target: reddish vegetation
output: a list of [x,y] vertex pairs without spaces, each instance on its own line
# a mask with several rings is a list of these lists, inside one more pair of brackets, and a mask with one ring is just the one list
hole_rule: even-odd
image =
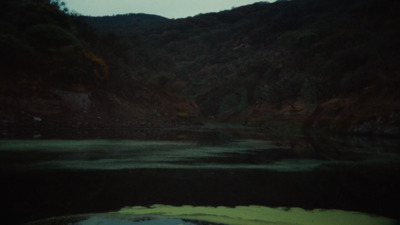
[[311,128],[324,129],[332,131],[340,132],[364,134],[393,135],[399,135],[400,115],[400,102],[398,101],[400,94],[397,90],[383,89],[375,86],[371,86],[362,90],[362,93],[343,95],[321,104],[317,107],[310,117],[305,120],[304,124],[306,128]]
[[251,126],[270,126],[270,127],[278,125],[282,123],[301,126],[301,122],[310,115],[315,107],[314,105],[308,104],[301,101],[297,101],[291,105],[287,104],[260,104],[254,105],[250,107],[245,111],[239,114],[231,113],[228,112],[221,116],[221,121],[241,121],[244,125]]
[[221,121],[240,121],[244,124],[250,126],[257,126],[281,128],[300,128],[304,131],[309,132],[327,132],[370,135],[380,135],[391,136],[400,134],[400,101],[400,92],[391,88],[383,89],[378,86],[369,86],[360,92],[354,93],[343,94],[334,98],[316,105],[307,103],[301,100],[295,102],[291,104],[260,104],[249,107],[245,112],[239,113],[228,112],[221,116]]

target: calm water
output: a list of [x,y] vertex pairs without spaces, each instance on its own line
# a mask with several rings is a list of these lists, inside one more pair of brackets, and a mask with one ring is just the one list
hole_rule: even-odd
[[5,224],[69,224],[73,225],[106,224],[150,225],[237,224],[320,224],[342,225],[359,224],[399,224],[400,194],[399,176],[400,172],[400,141],[395,139],[369,138],[310,137],[280,134],[273,131],[214,126],[180,129],[114,130],[72,130],[35,132],[32,136],[18,137],[8,134],[8,138],[0,139],[0,177],[2,182],[0,189]]

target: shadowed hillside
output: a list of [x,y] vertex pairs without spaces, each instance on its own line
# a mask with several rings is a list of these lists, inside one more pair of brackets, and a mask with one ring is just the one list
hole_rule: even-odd
[[[266,125],[272,120],[303,122],[305,127],[342,132],[394,134],[399,132],[399,105],[397,100],[399,96],[399,56],[396,50],[399,46],[399,2],[392,0],[346,0],[294,0],[277,2],[272,4],[258,3],[223,12],[206,14],[184,19],[173,20],[145,30],[140,26],[132,27],[131,33],[137,31],[135,37],[155,48],[171,60],[173,66],[167,72],[182,82],[184,91],[188,97],[195,100],[204,115],[224,121],[242,121],[247,124],[256,125]],[[128,31],[120,32],[116,29],[111,30],[123,35]]]
[[[2,54],[2,74],[13,74],[2,78],[8,80],[2,88],[3,101],[9,105],[1,114],[10,117],[27,106],[16,104],[10,93],[22,96],[29,90],[33,93],[41,93],[40,97],[59,89],[88,94],[99,101],[89,107],[88,116],[100,112],[106,116],[108,122],[122,111],[126,120],[135,109],[147,109],[133,114],[136,119],[132,126],[149,120],[148,126],[153,126],[157,120],[178,121],[197,121],[200,113],[208,120],[240,123],[253,126],[268,126],[302,127],[306,131],[329,131],[350,133],[396,135],[400,134],[400,105],[397,100],[400,96],[398,88],[400,81],[399,55],[396,50],[400,48],[399,15],[400,3],[395,0],[294,0],[272,3],[259,3],[216,13],[203,14],[183,19],[171,20],[152,15],[132,14],[109,17],[88,17],[72,16],[56,9],[40,13],[51,21],[40,21],[39,13],[31,18],[22,18],[16,14],[2,13],[1,26],[1,44],[6,47]],[[15,10],[43,10],[50,4],[38,5],[24,3],[17,6],[10,3],[4,12]],[[18,77],[18,81],[11,91],[7,83]],[[59,94],[50,94],[56,99],[67,99]],[[41,38],[44,31],[48,36],[48,42]],[[54,120],[60,119],[56,113]],[[105,112],[111,109],[115,112]]]
[[[167,85],[162,73],[169,66],[167,58],[148,47],[136,44],[130,39],[111,34],[97,35],[92,28],[78,16],[71,16],[59,1],[49,4],[45,1],[14,1],[1,1],[0,14],[0,97],[1,107],[0,111],[2,132],[7,135],[22,132],[30,134],[32,129],[47,127],[147,127],[174,126],[197,121],[200,115],[196,105],[178,91]],[[132,69],[139,66],[150,72],[143,77],[137,76]],[[141,52],[132,52],[133,47]]]

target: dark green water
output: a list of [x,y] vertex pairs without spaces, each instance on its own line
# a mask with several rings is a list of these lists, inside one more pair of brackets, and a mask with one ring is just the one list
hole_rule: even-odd
[[[371,224],[394,224],[399,220],[400,196],[399,176],[400,172],[400,143],[397,139],[350,137],[313,137],[279,134],[275,132],[234,127],[213,127],[183,128],[181,129],[118,130],[78,130],[44,131],[39,138],[19,137],[4,137],[0,141],[0,173],[3,211],[5,224],[22,224],[39,220],[36,224],[183,224],[277,224],[278,218],[261,218],[272,209],[280,209],[269,214],[288,212],[296,218],[300,217],[295,212],[305,216],[304,223],[283,221],[279,224],[313,224],[316,215],[329,223],[329,213],[320,215],[319,211],[330,212],[345,216],[347,212],[371,216]],[[143,212],[143,208],[125,213],[108,214],[128,207],[151,207],[151,212]],[[374,216],[387,218],[386,222],[376,222]],[[236,218],[242,211],[247,215],[255,213],[250,219],[245,216]],[[290,218],[289,214],[283,214],[285,218]],[[229,217],[233,220],[220,220]],[[185,215],[177,213],[185,211]]]

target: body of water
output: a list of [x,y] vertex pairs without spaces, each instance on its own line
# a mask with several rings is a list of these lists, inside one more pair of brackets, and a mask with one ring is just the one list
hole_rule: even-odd
[[245,128],[213,126],[179,129],[117,130],[98,130],[45,132],[38,138],[4,138],[0,140],[0,159],[1,199],[5,224],[74,224],[78,225],[101,224],[155,224],[159,225],[226,224],[284,224],[288,225],[327,224],[343,225],[360,224],[398,224],[400,204],[400,186],[398,181],[400,176],[400,142],[395,139],[355,137],[316,137],[281,134],[277,132]]

